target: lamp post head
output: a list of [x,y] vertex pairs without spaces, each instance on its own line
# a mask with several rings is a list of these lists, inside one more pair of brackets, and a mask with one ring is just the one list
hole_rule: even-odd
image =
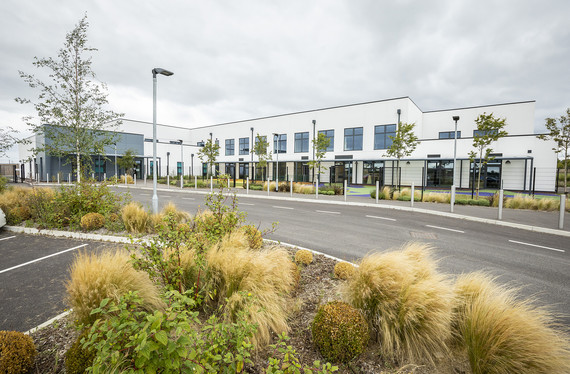
[[397,109],[397,114],[400,115],[401,113],[401,109]]
[[170,152],[167,152],[167,156],[170,156]]
[[312,120],[312,124],[315,125],[316,124],[316,120]]
[[165,76],[169,76],[173,75],[173,72],[169,71],[165,69],[159,68],[153,68],[152,71],[153,77],[156,77],[157,74],[160,74]]
[[457,121],[461,118],[458,116],[454,116],[452,117],[454,121]]

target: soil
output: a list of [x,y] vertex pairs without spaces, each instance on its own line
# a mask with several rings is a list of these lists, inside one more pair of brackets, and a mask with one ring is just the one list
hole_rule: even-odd
[[[329,301],[340,299],[339,288],[342,281],[334,277],[333,271],[336,261],[321,255],[314,255],[314,261],[302,269],[299,285],[293,296],[293,311],[290,321],[289,344],[295,349],[298,358],[303,365],[311,365],[315,360],[325,361],[313,345],[311,333],[311,324],[316,313],[318,306]],[[462,374],[470,372],[466,359],[462,360],[439,362],[436,367],[427,365],[386,361],[379,354],[377,343],[371,342],[364,353],[347,365],[336,364],[339,368],[338,373],[346,374],[361,373],[412,373],[421,374],[444,373]],[[32,334],[38,353],[33,373],[65,373],[64,364],[65,353],[78,336],[78,332],[73,327],[70,315]],[[268,364],[268,358],[275,354],[269,347],[254,354],[254,366],[245,368],[247,373],[263,373]],[[273,336],[275,342],[278,336]]]

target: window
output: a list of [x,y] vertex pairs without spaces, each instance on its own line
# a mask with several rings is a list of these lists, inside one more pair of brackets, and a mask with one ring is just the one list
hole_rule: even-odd
[[329,139],[329,144],[326,150],[327,152],[331,152],[334,151],[334,130],[323,130],[318,132],[323,134]]
[[182,173],[182,162],[177,162],[177,174],[179,177]]
[[309,132],[304,132],[302,133],[295,133],[295,137],[294,150],[295,153],[304,152],[308,152],[309,150]]
[[226,156],[230,156],[234,155],[234,139],[226,139],[225,142],[225,154]]
[[274,135],[274,147],[275,153],[286,153],[287,145],[287,134],[279,134],[275,137]]
[[249,138],[240,138],[239,141],[239,154],[241,155],[245,155],[249,154]]
[[[439,132],[439,139],[453,139],[454,137],[454,131],[449,131],[445,132]],[[458,139],[461,138],[461,131],[457,131],[457,137]]]
[[344,129],[344,151],[358,150],[362,150],[363,128],[359,127],[357,128],[350,128]]
[[392,138],[389,136],[396,137],[396,124],[390,125],[383,125],[375,126],[374,141],[374,149],[388,149],[392,144]]
[[473,137],[480,137],[484,136],[488,133],[489,134],[493,134],[498,132],[498,130],[491,130],[487,131],[477,130],[473,130]]

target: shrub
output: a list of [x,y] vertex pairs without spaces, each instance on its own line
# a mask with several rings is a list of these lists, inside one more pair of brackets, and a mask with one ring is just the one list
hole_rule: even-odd
[[11,208],[7,213],[7,221],[12,224],[18,224],[31,218],[31,212],[28,206],[18,206]]
[[312,184],[299,183],[294,183],[293,188],[293,189],[295,193],[306,194],[315,194],[314,187]]
[[261,347],[269,342],[271,330],[276,333],[287,332],[289,328],[287,322],[289,299],[288,294],[293,290],[294,282],[294,264],[289,260],[287,251],[282,248],[275,248],[260,250],[253,250],[241,247],[240,241],[236,246],[231,244],[234,240],[227,239],[209,249],[206,255],[208,270],[207,288],[209,293],[214,296],[213,301],[214,305],[223,305],[226,318],[235,322],[241,311],[245,312],[244,318],[251,323],[257,324],[258,328],[253,341],[256,346]]
[[96,356],[92,366],[94,373],[144,372],[155,373],[159,372],[164,373],[182,372],[233,373],[243,372],[245,365],[252,365],[251,356],[252,345],[249,341],[256,327],[241,320],[234,323],[221,322],[215,314],[203,323],[197,317],[198,313],[190,311],[196,307],[193,299],[186,294],[170,291],[165,296],[169,303],[165,311],[142,312],[143,301],[134,293],[130,293],[120,298],[118,302],[105,299],[94,312],[98,318],[90,331],[88,340],[85,344],[95,350]]
[[122,207],[121,214],[123,222],[127,231],[133,233],[145,233],[149,231],[150,227],[150,216],[146,211],[138,202],[132,202]]
[[76,257],[70,269],[70,278],[66,284],[67,298],[79,322],[85,324],[93,322],[95,317],[90,314],[93,309],[97,308],[102,300],[106,298],[117,300],[123,295],[130,291],[138,291],[144,302],[143,307],[148,310],[162,309],[163,305],[157,288],[151,281],[146,273],[141,271],[136,271],[130,263],[128,254],[121,251],[113,252],[104,252],[100,254],[90,254],[83,252]]
[[8,178],[5,177],[0,175],[0,194],[7,190],[8,189],[7,185],[8,181]]
[[69,223],[69,215],[65,215],[66,220],[60,219],[60,215],[56,214],[63,209],[55,200],[55,192],[50,188],[34,188],[26,195],[26,202],[29,207],[32,219],[41,227],[60,227]]
[[360,312],[348,304],[338,301],[333,301],[319,308],[312,324],[312,336],[315,344],[324,358],[331,361],[344,363],[348,362],[360,354],[367,345],[369,338],[368,324]]
[[98,229],[104,226],[105,222],[105,217],[102,215],[98,213],[88,213],[81,218],[80,227],[85,231],[89,231]]
[[354,274],[343,287],[343,293],[346,301],[361,310],[373,328],[383,355],[390,358],[418,361],[426,360],[433,363],[434,357],[448,352],[446,343],[451,334],[450,324],[451,320],[452,296],[451,288],[444,277],[436,271],[436,263],[431,257],[431,248],[426,244],[411,243],[399,250],[385,253],[375,253],[364,257]]
[[455,285],[456,303],[454,317],[454,334],[457,342],[467,349],[470,365],[473,373],[570,373],[570,347],[568,336],[556,330],[557,326],[553,315],[543,308],[538,307],[528,300],[517,300],[515,290],[497,285],[490,276],[480,273],[471,273],[459,277]]
[[[134,184],[134,180],[132,176],[130,175],[128,175],[126,176],[127,180],[127,184]],[[125,184],[125,175],[121,175],[120,178],[120,183]]]
[[302,250],[298,250],[295,254],[295,262],[296,262],[303,265],[308,265],[313,262],[313,256],[311,252],[307,250],[301,249]]
[[335,265],[334,269],[334,273],[337,278],[346,280],[347,279],[351,277],[354,273],[355,269],[353,265],[347,262],[339,262]]
[[261,231],[253,225],[245,225],[240,228],[240,231],[243,231],[248,239],[249,247],[253,249],[259,249],[262,247],[263,243],[263,237]]
[[79,336],[67,351],[65,354],[65,362],[66,374],[81,374],[85,373],[92,364],[95,357],[95,353],[94,350],[83,347],[81,340],[86,339],[89,334],[89,329],[85,329]]
[[447,193],[424,193],[423,202],[427,202],[446,203],[450,203],[451,194]]
[[290,192],[291,188],[290,183],[288,182],[280,182],[278,187],[278,191],[281,192]]
[[16,331],[0,331],[0,373],[26,373],[33,368],[35,356],[36,356],[36,349],[32,339],[30,336]]
[[321,364],[321,361],[314,361],[313,366],[302,366],[297,356],[297,353],[294,348],[286,343],[290,338],[284,333],[280,335],[277,343],[269,346],[272,350],[272,355],[269,359],[269,363],[265,373],[270,374],[295,374],[303,372],[303,373],[322,374],[332,373],[337,371],[339,368],[328,363]]

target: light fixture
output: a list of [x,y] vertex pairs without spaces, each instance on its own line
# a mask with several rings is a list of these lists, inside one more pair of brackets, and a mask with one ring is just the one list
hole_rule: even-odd
[[157,184],[157,162],[156,155],[157,151],[156,120],[156,107],[157,85],[157,80],[156,78],[157,74],[168,76],[173,75],[173,72],[160,68],[152,68],[153,80],[153,187],[152,206],[154,214],[158,214],[158,207]]
[[511,164],[511,162],[512,161],[508,160],[504,163],[507,164]]

